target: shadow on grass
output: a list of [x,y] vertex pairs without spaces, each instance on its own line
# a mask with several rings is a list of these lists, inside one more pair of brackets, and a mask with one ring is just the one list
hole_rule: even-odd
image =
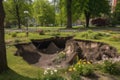
[[4,72],[1,74],[0,75],[0,80],[38,80],[36,79],[35,79],[23,76],[24,75],[21,75],[10,69],[8,71]]

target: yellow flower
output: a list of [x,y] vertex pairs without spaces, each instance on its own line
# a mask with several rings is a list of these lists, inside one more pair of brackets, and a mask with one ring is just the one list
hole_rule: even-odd
[[81,64],[81,62],[79,60],[77,64]]
[[83,62],[83,64],[88,64],[85,62]]
[[74,69],[70,68],[67,70],[71,72],[71,71]]
[[73,68],[74,71],[76,71],[76,68]]
[[92,63],[88,61],[87,64],[91,64]]

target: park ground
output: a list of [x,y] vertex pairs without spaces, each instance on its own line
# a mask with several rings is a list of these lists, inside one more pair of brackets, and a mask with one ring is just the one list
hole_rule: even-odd
[[[43,69],[36,67],[32,65],[30,65],[26,62],[20,57],[14,56],[16,49],[14,45],[15,44],[20,43],[31,42],[31,39],[42,39],[54,37],[58,37],[74,36],[74,39],[79,39],[90,40],[99,42],[103,42],[108,44],[114,47],[118,50],[118,53],[120,53],[120,27],[114,27],[110,28],[106,27],[100,28],[92,27],[88,29],[76,27],[73,29],[69,29],[69,30],[64,28],[56,27],[39,27],[35,28],[29,28],[29,35],[30,36],[26,37],[25,29],[21,30],[15,29],[6,29],[5,39],[6,41],[7,57],[8,65],[10,69],[9,71],[5,72],[4,73],[0,75],[0,80],[40,80],[40,78],[43,73]],[[102,71],[98,70],[97,73],[100,73],[104,78],[100,80],[109,80],[109,78],[103,76],[106,75],[111,76],[110,74],[106,73],[102,73]],[[69,74],[68,76],[64,71],[66,70],[62,69],[64,70],[60,70],[60,74],[63,73],[62,77],[63,76],[66,75],[67,78],[69,78]],[[120,78],[120,76],[118,75],[112,75],[113,78],[114,76],[114,80],[119,80]],[[112,78],[111,80],[113,80]]]

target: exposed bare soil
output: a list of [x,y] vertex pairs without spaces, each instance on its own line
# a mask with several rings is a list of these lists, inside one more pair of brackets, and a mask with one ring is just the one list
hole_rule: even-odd
[[80,59],[92,60],[94,62],[110,58],[114,58],[117,57],[117,52],[116,48],[113,47],[107,44],[103,43],[90,41],[84,40],[74,40],[70,37],[66,37],[68,38],[54,38],[39,40],[32,40],[32,43],[17,44],[15,45],[18,50],[17,51],[15,54],[17,56],[21,56],[26,61],[30,64],[40,67],[45,68],[51,67],[52,68],[64,68],[74,63],[77,55],[79,58]]

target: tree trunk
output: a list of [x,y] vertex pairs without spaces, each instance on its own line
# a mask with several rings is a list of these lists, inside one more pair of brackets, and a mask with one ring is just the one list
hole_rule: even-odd
[[2,2],[4,0],[0,0],[0,73],[8,69],[6,55],[6,49],[5,44],[4,33],[5,35],[4,28],[4,21],[5,15]]
[[62,9],[62,1],[60,1],[60,22],[61,28],[63,25],[63,20]]
[[85,11],[86,25],[85,24],[86,28],[89,28],[90,16],[91,14],[89,12]]
[[17,3],[19,3],[15,0],[14,0],[16,13],[17,20],[18,24],[18,28],[21,29],[21,20],[19,12],[19,7]]
[[72,0],[67,0],[67,28],[72,28]]
[[56,26],[56,0],[54,0],[54,26]]

